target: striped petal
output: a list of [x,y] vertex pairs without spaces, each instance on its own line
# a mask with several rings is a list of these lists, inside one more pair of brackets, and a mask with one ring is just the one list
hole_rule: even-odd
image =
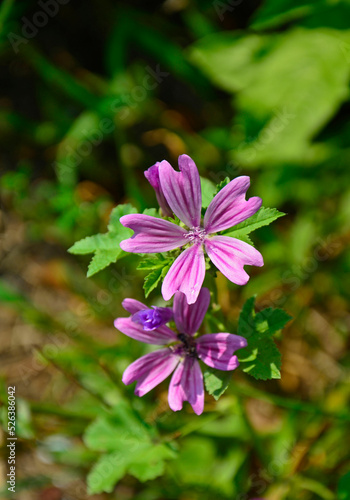
[[173,306],[174,314],[174,318],[177,328],[180,333],[186,333],[192,335],[198,331],[202,323],[209,306],[210,300],[210,293],[208,288],[202,288],[196,302],[188,305],[186,297],[183,293],[179,292],[175,294]]
[[120,217],[120,221],[122,225],[131,229],[135,232],[131,238],[121,241],[120,246],[125,252],[140,253],[149,253],[166,252],[180,247],[189,242],[186,238],[187,231],[183,228],[165,220],[143,214],[131,214]]
[[134,314],[142,310],[148,309],[148,306],[134,299],[129,298],[125,298],[122,303],[122,307],[131,314]]
[[173,217],[173,213],[166,200],[160,184],[159,175],[159,167],[160,163],[158,162],[143,173],[146,178],[154,189],[156,194],[157,200],[164,216],[167,217]]
[[167,161],[160,162],[159,167],[159,178],[163,193],[170,207],[180,220],[186,224],[190,228],[200,226],[201,216],[201,203],[202,199],[200,179],[197,167],[192,159],[186,155],[181,155],[178,160],[179,164],[180,172],[175,171]]
[[205,240],[205,248],[211,260],[214,264],[229,280],[238,285],[243,285],[247,283],[249,279],[249,275],[244,271],[243,267],[246,265],[252,265],[260,267],[264,264],[262,255],[252,246],[240,240],[234,238],[223,236],[214,236]]
[[232,355],[236,350],[247,346],[247,342],[246,339],[240,336],[228,333],[217,333],[215,334],[207,334],[198,338],[196,342],[196,347],[197,353],[200,359],[209,366],[216,369],[228,371],[229,370],[234,370],[239,364],[237,356]]
[[144,343],[156,345],[164,345],[177,340],[177,336],[171,329],[164,325],[154,330],[150,331],[145,331],[141,325],[135,322],[130,318],[117,318],[114,322],[114,326],[121,332],[129,337]]
[[165,301],[168,301],[175,293],[179,291],[185,294],[189,304],[193,304],[197,299],[203,283],[205,274],[205,262],[203,249],[201,245],[194,244],[181,253],[172,265],[164,279],[162,287],[162,294]]
[[205,214],[204,221],[204,226],[207,233],[215,233],[229,228],[243,221],[251,216],[261,207],[262,201],[259,197],[253,197],[247,200],[245,198],[247,190],[250,184],[250,178],[247,176],[241,176],[233,180],[221,190],[212,200]]
[[198,361],[194,358],[187,357],[181,362],[180,362],[173,375],[169,387],[168,400],[170,408],[174,411],[178,411],[182,409],[184,401],[188,401],[191,405],[195,413],[199,415],[203,412],[204,406],[204,395],[203,376]]
[[168,347],[151,353],[141,357],[131,364],[124,372],[122,380],[125,385],[128,385],[137,380],[137,384],[135,390],[135,394],[141,397],[163,381],[173,372],[179,362],[179,357],[175,355]]

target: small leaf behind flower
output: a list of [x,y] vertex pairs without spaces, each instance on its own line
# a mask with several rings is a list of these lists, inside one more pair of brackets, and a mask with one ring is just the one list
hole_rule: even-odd
[[226,237],[227,236],[234,237],[242,240],[242,235],[246,235],[259,228],[271,224],[274,220],[287,214],[280,212],[274,208],[269,208],[261,207],[256,213],[249,218],[242,222],[238,224],[231,229],[224,233]]
[[159,253],[160,254],[153,255],[146,258],[140,262],[137,269],[145,271],[151,271],[145,278],[144,285],[145,297],[147,298],[152,291],[156,288],[162,279],[163,279],[170,268],[175,258],[166,257]]
[[120,247],[120,242],[128,238],[132,235],[132,230],[123,226],[120,222],[120,218],[124,215],[136,213],[136,209],[131,204],[119,205],[112,210],[108,226],[108,232],[103,234],[98,234],[87,237],[77,242],[67,250],[70,253],[80,255],[94,253],[93,257],[88,268],[87,276],[90,277],[106,267],[112,263],[116,262],[124,253]]
[[274,333],[283,328],[287,322],[291,320],[291,316],[281,309],[267,308],[255,314],[254,306],[255,304],[255,297],[251,297],[244,305],[241,312],[238,325],[238,335],[247,339],[249,345],[245,348],[238,351],[238,357],[242,370],[257,379],[268,380],[266,379],[280,379],[281,355],[272,337]]
[[226,390],[229,384],[232,375],[232,371],[219,371],[208,367],[204,373],[204,381],[206,389],[210,395],[212,395],[217,401]]

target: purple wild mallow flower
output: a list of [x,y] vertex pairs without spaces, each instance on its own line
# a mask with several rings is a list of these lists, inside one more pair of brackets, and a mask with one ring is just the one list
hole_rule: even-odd
[[139,311],[132,315],[131,319],[135,322],[142,325],[144,330],[148,331],[152,331],[170,321],[173,317],[173,312],[171,308],[165,307],[160,307],[152,306],[152,309],[143,309]]
[[160,187],[165,199],[174,213],[186,227],[182,227],[168,221],[143,214],[132,214],[121,217],[120,222],[126,227],[131,228],[134,232],[132,237],[121,242],[120,246],[124,251],[138,253],[150,253],[165,252],[183,247],[187,247],[175,260],[164,279],[162,287],[163,299],[168,300],[179,290],[186,295],[189,304],[193,304],[196,300],[203,283],[205,274],[205,262],[204,249],[215,266],[231,281],[239,285],[245,285],[250,278],[244,269],[245,265],[263,266],[263,257],[254,247],[238,239],[222,235],[215,235],[219,232],[226,230],[250,217],[260,208],[262,201],[259,197],[245,198],[250,182],[249,176],[238,177],[225,186],[212,200],[202,221],[201,214],[201,205],[202,201],[200,179],[197,167],[189,156],[182,154],[179,158],[180,172],[175,171],[166,160],[157,164]]
[[173,217],[173,213],[165,197],[161,187],[159,176],[159,167],[160,163],[158,162],[143,173],[146,178],[154,189],[155,191],[157,200],[162,212],[165,217]]
[[199,337],[194,336],[201,324],[207,311],[210,301],[210,291],[206,288],[202,288],[196,302],[189,305],[184,294],[180,292],[175,293],[173,308],[174,320],[179,333],[176,333],[165,325],[159,327],[152,331],[145,330],[142,324],[133,322],[133,316],[140,311],[148,310],[144,304],[132,299],[123,300],[123,307],[133,315],[128,318],[117,318],[114,323],[115,327],[127,336],[145,343],[156,345],[166,345],[166,347],[145,355],[133,362],[124,372],[122,380],[126,386],[136,381],[135,394],[141,397],[163,381],[174,371],[169,387],[168,400],[170,408],[174,411],[182,410],[183,401],[188,401],[197,415],[202,414],[204,405],[204,394],[203,377],[199,363],[199,359],[209,366],[221,370],[234,370],[239,364],[237,357],[233,354],[236,350],[247,346],[247,340],[240,336],[228,333],[222,333],[206,334]]

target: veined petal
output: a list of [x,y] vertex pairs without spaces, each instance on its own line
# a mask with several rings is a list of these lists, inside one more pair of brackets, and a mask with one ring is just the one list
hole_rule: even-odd
[[204,395],[203,376],[198,361],[194,358],[187,357],[181,362],[180,362],[173,375],[169,387],[168,400],[170,408],[174,411],[182,410],[183,401],[188,401],[191,405],[195,413],[199,415],[203,412],[204,406]]
[[237,356],[232,355],[236,350],[247,346],[247,340],[240,336],[228,333],[217,333],[215,334],[207,334],[198,338],[196,342],[196,348],[198,356],[207,365],[216,369],[228,371],[229,370],[234,370],[239,364]]
[[238,239],[224,236],[216,236],[205,239],[205,248],[211,260],[214,264],[229,280],[238,285],[243,285],[247,283],[249,279],[249,275],[244,271],[243,266],[248,265],[252,265],[260,267],[264,264],[262,255],[252,246]]
[[204,221],[204,226],[207,233],[215,233],[229,228],[239,223],[253,215],[261,206],[262,200],[258,197],[253,197],[247,200],[245,198],[247,190],[250,184],[250,178],[247,176],[240,176],[233,180],[222,189],[214,198],[211,202],[205,214]]
[[200,179],[197,167],[192,159],[186,155],[181,155],[178,160],[179,164],[180,172],[175,171],[167,161],[160,162],[159,167],[159,177],[162,190],[167,201],[172,210],[179,218],[183,222],[189,227],[196,227],[200,226],[201,216],[201,203],[202,199]]
[[137,384],[135,390],[135,394],[141,397],[167,378],[175,368],[179,362],[180,358],[173,353],[168,347],[151,353],[141,357],[131,364],[124,372],[122,380],[125,385],[128,385],[137,380]]
[[152,331],[169,322],[173,317],[173,309],[168,307],[163,307],[151,306],[153,307],[141,310],[132,315],[132,321],[137,323],[141,325],[145,331]]
[[162,287],[162,294],[165,301],[169,300],[173,296],[175,292],[180,291],[186,295],[188,304],[193,304],[197,300],[205,275],[205,260],[202,245],[194,244],[179,255],[172,265],[164,279]]
[[130,238],[121,242],[120,246],[124,251],[136,253],[151,253],[164,252],[172,250],[182,246],[189,242],[186,238],[187,231],[179,226],[168,221],[147,215],[143,214],[131,214],[120,217],[120,221],[123,226],[130,228],[134,231],[134,235]]
[[154,189],[156,194],[157,200],[164,216],[168,217],[172,217],[173,215],[172,211],[168,204],[166,200],[160,184],[159,175],[159,167],[160,163],[158,162],[143,173],[146,178]]
[[144,343],[156,345],[164,345],[177,340],[177,336],[171,329],[164,325],[154,330],[150,331],[145,331],[141,325],[133,322],[131,318],[117,318],[114,322],[114,326],[121,332],[129,337]]
[[147,309],[149,307],[144,304],[134,299],[129,298],[125,298],[122,303],[122,307],[131,314],[135,314],[139,311]]
[[173,309],[174,311],[174,318],[178,331],[182,333],[186,333],[192,335],[197,332],[202,323],[209,306],[210,300],[210,293],[208,288],[202,288],[195,303],[188,305],[186,297],[182,292],[177,292],[174,297]]

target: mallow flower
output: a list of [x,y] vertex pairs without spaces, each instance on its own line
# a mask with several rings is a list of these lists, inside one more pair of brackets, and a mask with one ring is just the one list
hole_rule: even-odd
[[158,162],[143,173],[155,191],[157,200],[162,212],[165,217],[172,217],[173,213],[165,197],[161,187],[159,175],[159,168],[160,162]]
[[[165,311],[162,321],[156,312],[140,302],[132,299],[125,299],[121,305],[132,315],[128,318],[117,318],[114,323],[115,327],[124,334],[136,340],[149,344],[167,346],[145,355],[133,362],[124,372],[122,380],[126,386],[136,381],[135,394],[141,397],[163,381],[173,372],[169,387],[168,398],[169,406],[174,412],[182,409],[184,401],[188,401],[196,414],[200,415],[203,411],[204,405],[204,394],[203,377],[199,362],[200,359],[207,365],[216,369],[228,371],[236,369],[239,363],[237,357],[233,354],[236,350],[247,346],[247,340],[240,336],[228,333],[220,333],[206,334],[196,338],[196,334],[206,314],[210,301],[210,291],[206,288],[202,288],[195,303],[189,305],[184,294],[180,292],[175,293],[173,308],[173,315],[177,333],[164,324],[167,320]],[[134,322],[135,315],[143,311],[147,311],[146,327],[153,313],[160,326],[152,330],[146,330],[143,326],[141,321]]]
[[[163,299],[168,301],[178,290],[186,295],[188,304],[193,304],[197,299],[205,277],[205,250],[213,264],[233,283],[244,286],[250,278],[244,269],[245,265],[263,266],[263,256],[252,246],[238,239],[217,234],[243,221],[251,216],[260,208],[262,201],[258,196],[245,200],[246,192],[250,184],[250,179],[246,176],[237,177],[224,187],[213,199],[207,209],[203,219],[201,215],[202,196],[199,172],[193,160],[188,155],[180,155],[179,160],[180,172],[175,171],[168,162],[164,160],[155,165],[147,178],[154,177],[152,181],[168,205],[185,227],[180,226],[170,221],[143,214],[132,214],[121,217],[120,222],[126,227],[131,228],[134,232],[132,237],[119,243],[124,251],[136,253],[152,253],[165,252],[183,247],[183,251],[175,260],[164,279],[162,286]],[[161,209],[165,212],[164,204]]]

